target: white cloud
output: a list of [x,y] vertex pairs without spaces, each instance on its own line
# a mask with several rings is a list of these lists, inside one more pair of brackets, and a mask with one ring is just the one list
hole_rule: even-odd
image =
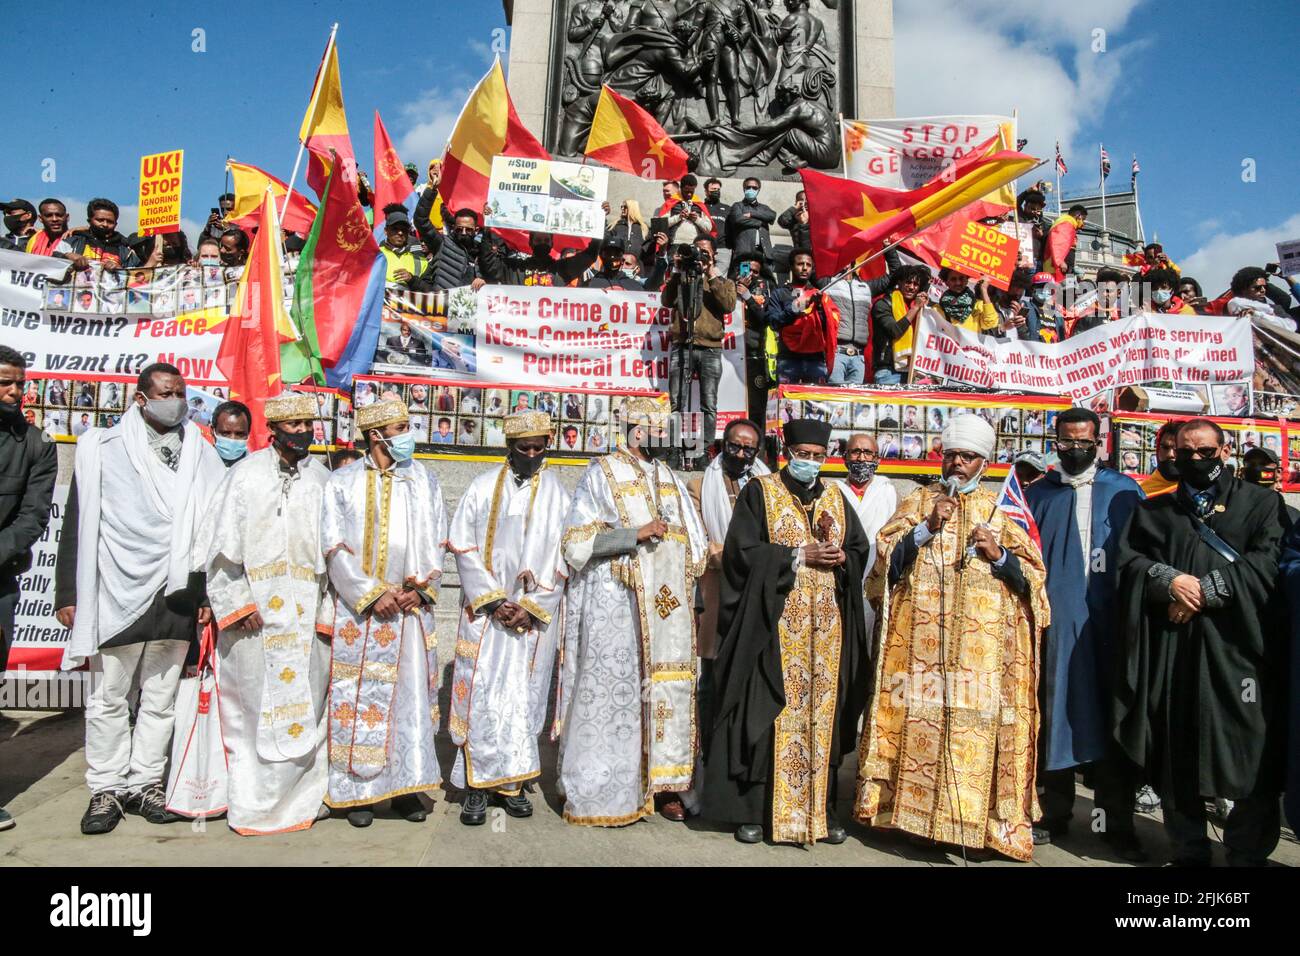
[[399,123],[407,128],[397,138],[396,149],[404,161],[416,163],[420,168],[422,177],[429,160],[442,156],[461,109],[473,88],[472,83],[460,88],[443,89],[435,88],[423,91],[417,99],[400,105],[398,109]]
[[[896,110],[899,115],[1009,113],[1018,106],[1021,136],[1029,139],[1028,153],[1050,159],[1059,139],[1068,165],[1077,171],[1067,182],[1067,188],[1085,183],[1085,176],[1095,175],[1096,143],[1079,143],[1082,128],[1102,119],[1122,76],[1124,63],[1148,43],[1142,39],[1129,40],[1122,28],[1142,0],[1098,0],[1086,5],[1044,3],[1040,0],[905,0],[895,7]],[[1094,30],[1104,30],[1105,52],[1094,52]],[[1121,163],[1123,143],[1108,147],[1114,163]],[[1049,165],[1040,171],[1044,178],[1051,178]]]
[[1235,234],[1215,232],[1193,253],[1178,262],[1183,273],[1199,280],[1206,295],[1212,297],[1227,289],[1232,275],[1239,268],[1249,265],[1261,266],[1277,260],[1275,243],[1300,238],[1300,212],[1275,225]]

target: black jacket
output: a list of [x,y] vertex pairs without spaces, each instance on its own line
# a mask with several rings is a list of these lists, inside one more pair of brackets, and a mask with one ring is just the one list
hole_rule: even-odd
[[116,231],[104,240],[97,239],[87,228],[70,231],[65,237],[75,254],[111,262],[121,267],[138,267],[142,261],[131,248],[124,236]]
[[797,219],[797,212],[796,207],[792,206],[781,214],[777,221],[778,225],[790,233],[792,249],[811,249],[810,227],[809,223],[800,224]]
[[750,203],[743,200],[731,205],[726,222],[725,234],[727,246],[733,250],[733,258],[761,251],[766,258],[770,258],[771,254],[770,225],[776,221],[776,212],[761,202]]
[[57,447],[42,430],[23,421],[0,421],[0,578],[18,576],[31,568],[31,549],[44,532],[48,523],[57,468]]

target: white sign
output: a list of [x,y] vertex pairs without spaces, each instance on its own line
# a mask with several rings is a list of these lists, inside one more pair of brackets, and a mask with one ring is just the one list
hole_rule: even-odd
[[842,120],[842,138],[846,177],[870,185],[901,190],[916,189],[933,179],[950,163],[965,157],[1002,131],[1008,146],[1015,146],[1015,124],[1012,117],[981,115],[849,120]]
[[1300,239],[1276,243],[1279,264],[1284,276],[1300,275]]
[[608,167],[520,157],[496,156],[493,160],[487,201],[488,211],[485,224],[490,227],[599,238],[605,234],[605,215],[602,208],[608,189]]
[[996,340],[955,326],[927,311],[918,320],[913,366],[917,374],[934,375],[983,389],[1055,394],[1080,399],[1111,388],[1154,382],[1205,385],[1224,385],[1249,380],[1255,367],[1250,324],[1233,319],[1196,316],[1167,316],[1144,313],[1104,324],[1059,343]]
[[58,672],[69,633],[54,617],[55,606],[54,574],[59,539],[70,488],[70,484],[55,484],[50,519],[46,530],[33,547],[31,569],[19,578],[19,601],[16,609],[14,635],[9,652],[6,674],[12,676],[23,670],[30,676],[35,673]]

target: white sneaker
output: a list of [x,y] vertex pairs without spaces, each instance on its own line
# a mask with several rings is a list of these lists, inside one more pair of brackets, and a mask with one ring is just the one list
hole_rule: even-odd
[[1135,812],[1145,814],[1151,814],[1160,809],[1161,801],[1151,786],[1147,785],[1138,790],[1135,797]]

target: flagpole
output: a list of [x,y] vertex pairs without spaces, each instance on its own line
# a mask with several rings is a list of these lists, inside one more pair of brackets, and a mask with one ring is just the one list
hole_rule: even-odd
[[[1018,186],[1013,186],[1013,220],[1015,228],[1015,239],[1017,244],[1016,263],[1018,269],[1020,265],[1020,233],[1019,229],[1020,223],[1018,215],[1019,197]],[[1015,145],[1019,145],[1018,128],[1018,106],[1013,109],[1013,135],[1016,141]]]
[[1100,192],[1102,219],[1102,233],[1108,232],[1107,225],[1107,219],[1105,197],[1105,171],[1102,157],[1104,149],[1104,144],[1099,144],[1099,170]]
[[[1145,247],[1145,234],[1140,212],[1137,172],[1132,172],[1132,183],[1134,198],[1135,213],[1136,215],[1139,234],[1139,239]],[[1134,153],[1133,161],[1136,165],[1136,156]]]
[[[292,193],[305,149],[305,143],[300,141],[299,148],[287,190],[278,215],[282,220]],[[334,47],[337,30],[339,25],[336,21],[332,27],[326,50],[322,62],[323,67]],[[317,92],[317,89],[313,89],[313,98]],[[311,106],[311,101],[309,101],[309,109]]]
[[[858,269],[889,251],[901,245],[934,223],[930,223],[926,226],[915,229],[901,239],[885,246],[876,252],[862,259],[854,261],[826,281],[823,287],[827,287],[849,276]],[[1022,175],[1028,175],[1045,164],[1048,160],[1044,159],[1039,161],[1036,165],[1025,171]],[[959,208],[949,215],[955,215]]]
[[1054,164],[1055,168],[1056,189],[1057,203],[1057,218],[1059,219],[1062,214],[1061,173],[1060,168],[1060,149],[1059,140],[1056,143],[1056,153],[1057,157]]

